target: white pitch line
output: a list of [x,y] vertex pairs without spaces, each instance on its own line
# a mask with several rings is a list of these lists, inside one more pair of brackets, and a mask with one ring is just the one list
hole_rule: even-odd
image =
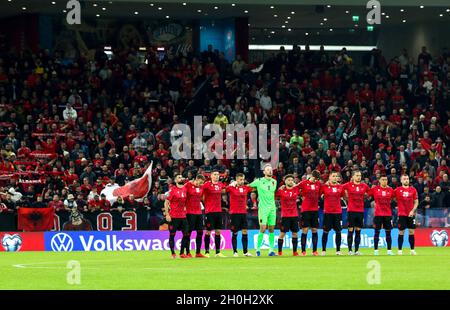
[[[197,268],[193,267],[193,269],[191,266],[185,269],[179,268],[177,268],[175,272],[184,271],[190,272],[195,271],[211,271],[216,270],[223,271],[227,268],[223,268],[224,266],[219,267],[221,268]],[[229,270],[230,269],[237,270],[267,270],[267,267],[250,267],[252,266],[246,267],[240,267],[230,266]],[[160,270],[163,271],[167,271],[168,267],[148,267],[142,269],[147,270],[151,270],[156,271]],[[272,268],[271,266],[271,269],[284,269],[282,268]],[[298,267],[296,267],[292,269],[296,269]]]
[[[57,266],[35,266],[33,265],[50,264],[55,264],[62,263],[67,264],[68,261],[62,261],[56,262],[52,261],[54,262],[41,262],[22,264],[16,264],[12,265],[12,267],[17,268],[39,269],[68,269],[67,267]],[[99,268],[87,267],[81,267],[84,269],[97,269]]]

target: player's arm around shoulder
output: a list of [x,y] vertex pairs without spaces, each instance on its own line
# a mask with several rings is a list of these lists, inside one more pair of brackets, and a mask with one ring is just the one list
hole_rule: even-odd
[[394,189],[390,187],[389,186],[391,193],[391,197],[392,195],[391,199],[393,200],[397,200],[397,195],[398,197],[400,193],[399,190],[400,192],[400,187],[398,187]]
[[341,197],[342,197],[348,200],[348,187],[349,182],[342,184],[341,187]]
[[275,199],[279,200],[283,190],[284,190],[285,186],[284,185],[280,187],[281,188],[276,189],[275,194]]
[[257,188],[260,183],[260,179],[258,178],[254,180],[254,181],[247,185],[253,188]]

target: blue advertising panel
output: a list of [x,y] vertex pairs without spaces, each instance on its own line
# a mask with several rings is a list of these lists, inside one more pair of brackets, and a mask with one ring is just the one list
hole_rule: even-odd
[[[374,229],[362,229],[361,234],[361,239],[360,248],[374,248]],[[249,230],[249,239],[248,249],[256,249],[257,244],[258,232],[257,230]],[[335,231],[330,231],[328,237],[327,249],[336,248],[335,237]],[[292,249],[292,233],[287,233],[284,238],[283,248],[288,249]],[[348,230],[342,230],[342,236],[341,249],[348,249],[347,238]],[[384,248],[387,246],[385,233],[383,229],[380,234],[379,248]],[[394,229],[391,231],[392,241],[392,247],[397,247],[398,229]],[[269,249],[269,237],[266,231],[263,241],[262,249]],[[307,236],[307,249],[312,249],[312,234],[310,230]],[[318,250],[320,251],[322,247],[322,230],[318,229]],[[403,247],[409,247],[408,237],[405,237]],[[280,230],[275,230],[275,240],[277,240],[280,233]],[[240,240],[241,233],[239,233],[238,240],[238,248],[242,248]],[[301,232],[299,232],[299,250],[300,248],[300,238]],[[274,246],[277,246],[276,241]]]
[[[164,231],[53,231],[44,233],[44,237],[45,251],[51,251],[55,252],[68,251],[130,251],[169,250],[169,231]],[[416,246],[446,246],[448,242],[448,232],[444,229],[441,231],[429,229],[418,229],[416,235]],[[374,248],[374,229],[363,229],[361,232],[361,239],[360,248]],[[221,232],[221,249],[232,249],[231,233],[228,229]],[[249,230],[248,247],[251,250],[256,249],[258,234],[258,230]],[[332,249],[336,248],[335,237],[334,231],[330,231],[328,238],[327,248]],[[292,233],[287,233],[284,238],[284,249],[292,249]],[[347,230],[342,230],[342,236],[341,249],[344,250],[348,248],[347,241]],[[392,236],[392,247],[397,248],[398,229],[393,229],[391,234]],[[380,235],[379,248],[386,248],[386,237],[383,229]],[[262,248],[264,250],[269,248],[269,236],[267,231],[264,236]],[[175,240],[175,248],[179,251],[181,243],[181,233],[177,233]],[[312,249],[312,233],[310,231],[307,237],[307,250]],[[192,232],[190,243],[191,249],[195,249],[195,244],[196,232]],[[321,242],[322,230],[318,230],[318,250],[320,251],[322,246]],[[242,249],[241,238],[241,231],[238,235],[238,249]],[[277,241],[280,231],[275,230],[275,246],[277,246]],[[404,237],[404,247],[408,249],[409,245],[408,238]],[[211,239],[210,249],[214,251],[214,236]]]
[[[169,250],[169,231],[76,231],[63,231],[59,232],[44,232],[45,246],[45,251],[61,252],[80,251],[130,251]],[[220,249],[227,249],[231,248],[230,231],[222,231]],[[181,245],[181,233],[177,233],[175,240],[175,246],[178,251]],[[191,234],[191,248],[195,248],[195,241],[196,233]],[[214,250],[214,236],[211,240],[210,248]]]

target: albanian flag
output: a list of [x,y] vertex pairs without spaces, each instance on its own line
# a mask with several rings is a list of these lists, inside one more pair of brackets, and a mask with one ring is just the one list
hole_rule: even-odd
[[46,208],[18,208],[18,229],[25,231],[44,231],[53,229],[54,219],[54,207],[48,207]]
[[108,184],[101,192],[101,194],[105,194],[107,200],[112,204],[116,201],[120,195],[125,201],[130,195],[134,195],[134,197],[137,201],[141,201],[147,195],[151,188],[152,184],[152,168],[153,162],[151,162],[149,166],[143,175],[138,179],[132,181],[122,186],[116,185],[118,184],[112,185]]

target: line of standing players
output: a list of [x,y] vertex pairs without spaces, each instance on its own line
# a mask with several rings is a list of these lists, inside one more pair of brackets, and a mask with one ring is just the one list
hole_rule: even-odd
[[[401,175],[401,186],[394,189],[388,186],[387,176],[381,176],[378,185],[371,188],[361,181],[361,171],[353,171],[351,181],[344,184],[339,184],[340,176],[337,172],[330,173],[327,183],[321,183],[319,171],[313,171],[308,179],[295,184],[293,175],[285,175],[284,184],[274,193],[281,204],[281,216],[280,233],[278,241],[278,256],[282,255],[284,237],[287,232],[292,231],[292,248],[294,256],[298,256],[299,215],[296,201],[301,197],[301,255],[306,257],[307,237],[308,230],[312,231],[312,256],[318,256],[319,198],[323,195],[324,205],[324,212],[321,256],[326,255],[328,235],[332,228],[335,232],[336,255],[341,255],[342,227],[342,215],[341,198],[347,199],[348,225],[347,240],[349,255],[361,255],[359,249],[364,216],[364,200],[371,196],[375,202],[374,233],[374,255],[378,255],[378,247],[381,228],[385,230],[388,255],[392,255],[392,213],[391,202],[397,200],[399,221],[398,252],[401,256],[405,229],[408,228],[411,254],[415,256],[414,241],[415,217],[418,205],[417,190],[409,184],[409,175]],[[219,181],[219,171],[212,171],[210,181],[206,182],[204,175],[199,175],[192,181],[185,183],[181,174],[175,175],[175,184],[170,190],[165,202],[166,219],[169,224],[169,244],[173,258],[176,258],[175,249],[175,233],[180,230],[183,234],[180,251],[180,258],[190,258],[190,239],[192,232],[196,231],[196,258],[210,257],[211,231],[215,231],[215,257],[226,257],[220,251],[222,219],[221,196],[223,192],[229,194],[233,255],[238,257],[237,246],[238,231],[242,231],[243,256],[252,256],[248,251],[247,197],[249,192],[256,190],[245,184],[245,174],[236,174],[235,181],[228,186]],[[201,202],[203,202],[205,210],[205,221],[203,221]],[[204,238],[205,254],[201,254],[201,246]],[[206,226],[206,232],[203,239],[204,226]]]

